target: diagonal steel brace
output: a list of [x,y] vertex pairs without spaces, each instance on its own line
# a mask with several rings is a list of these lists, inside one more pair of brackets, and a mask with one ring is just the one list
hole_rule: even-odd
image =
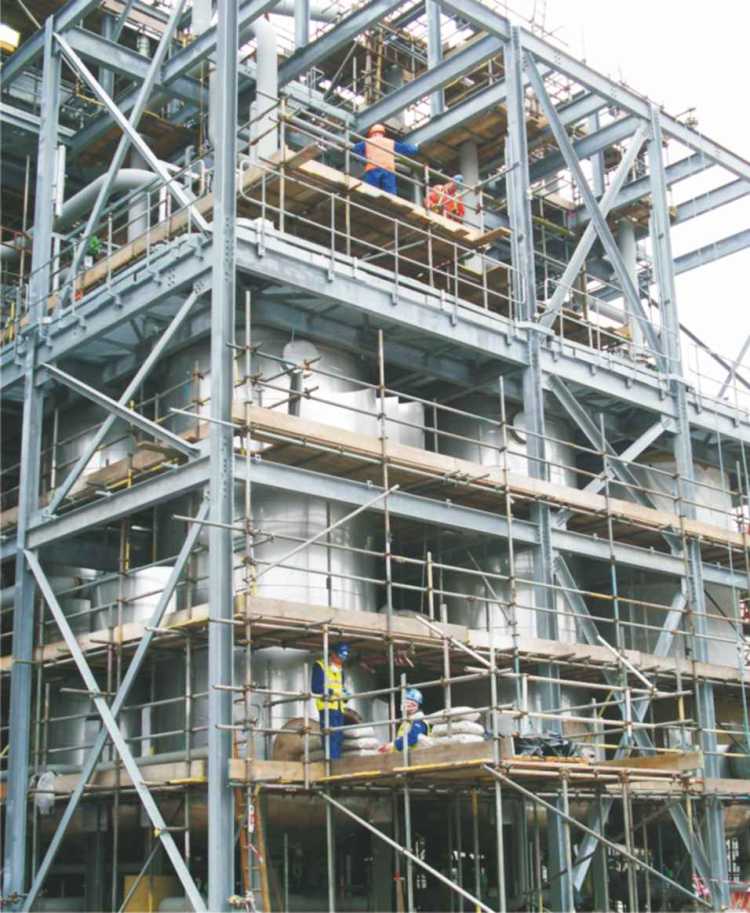
[[[557,285],[554,293],[538,322],[547,327],[551,326],[562,306],[572,284],[581,269],[596,238],[596,229],[590,220]],[[598,204],[601,214],[605,219],[611,210],[620,191],[648,134],[648,125],[643,122],[633,137],[607,190]]]
[[197,455],[200,451],[197,447],[155,422],[148,419],[74,377],[47,363],[38,366],[45,370],[54,378],[58,380],[75,392],[82,395],[111,412],[115,416],[139,428],[149,434],[162,439],[175,449],[189,457]]
[[662,347],[655,328],[644,313],[638,290],[627,271],[623,258],[586,179],[577,156],[555,107],[550,99],[532,56],[527,52],[526,57],[529,79],[543,109],[564,160],[578,187],[596,231],[600,238],[620,283],[627,306],[642,327],[650,346],[660,363],[664,362]]
[[[162,354],[188,315],[197,299],[204,291],[194,289],[176,313],[122,394],[117,402],[123,406],[130,400]],[[101,444],[117,418],[114,414],[110,414],[101,425],[92,439],[84,449],[77,462],[57,489],[46,511],[49,515],[53,515],[70,491],[88,464],[95,451]]]
[[143,157],[151,168],[160,178],[182,207],[189,210],[194,221],[203,231],[210,231],[210,226],[195,206],[195,202],[168,171],[117,106],[66,40],[59,34],[55,32],[55,38],[67,60],[83,78],[97,97],[105,106],[118,126],[129,135],[133,145]]
[[[159,627],[187,561],[200,533],[201,527],[199,522],[191,525],[176,562],[129,666],[109,711],[114,722],[126,700],[158,627]],[[87,756],[78,782],[69,799],[56,831],[42,861],[30,890],[24,901],[23,913],[27,913],[32,909],[65,834],[67,828],[83,795],[86,786],[92,775],[108,737],[108,728],[101,728]],[[39,581],[35,565],[42,577],[45,577],[33,553],[25,552],[29,565]],[[202,522],[208,515],[208,502],[203,502],[195,519]],[[63,621],[79,654],[79,647],[63,615]],[[196,906],[191,897],[195,910],[206,910],[199,895],[200,905]],[[159,835],[163,839],[170,836],[167,832]],[[63,631],[67,644],[71,647],[70,641]]]
[[[117,175],[124,161],[126,153],[131,143],[131,135],[124,131],[109,165],[105,180],[100,188],[77,247],[74,252],[68,278],[59,296],[58,307],[64,307],[73,286],[89,239],[93,234],[108,200]],[[129,119],[132,129],[136,130],[151,95],[152,90],[180,19],[186,0],[177,0],[141,87],[134,107]]]

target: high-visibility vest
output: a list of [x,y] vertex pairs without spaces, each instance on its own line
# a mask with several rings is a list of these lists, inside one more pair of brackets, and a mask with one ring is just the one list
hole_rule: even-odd
[[425,724],[427,732],[426,734],[429,735],[430,729],[430,724],[421,716],[403,721],[400,725],[397,732],[397,737],[407,738],[413,723],[419,720]]
[[344,710],[343,709],[346,702],[343,698],[343,667],[331,664],[330,663],[327,667],[321,658],[315,662],[323,671],[324,675],[324,687],[326,696],[332,691],[334,697],[320,697],[316,698],[316,706],[319,711],[326,709]]
[[426,197],[425,206],[427,209],[439,212],[448,217],[460,220],[465,216],[465,205],[461,197],[457,195],[457,189],[454,184],[445,184],[443,185],[436,185],[430,189]]
[[379,167],[390,172],[395,172],[395,141],[385,136],[380,135],[375,139],[369,139],[365,141],[365,156],[366,160],[365,171],[369,171]]

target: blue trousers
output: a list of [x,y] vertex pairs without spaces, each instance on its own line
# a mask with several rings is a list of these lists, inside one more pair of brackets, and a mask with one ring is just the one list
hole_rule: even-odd
[[[330,733],[330,758],[334,760],[342,758],[344,735],[343,731],[339,730]],[[333,709],[329,709],[328,714],[328,726],[333,727],[338,727],[345,724],[345,717],[341,710]],[[322,708],[319,712],[320,726],[323,730],[326,726],[326,711]],[[325,735],[322,735],[322,742],[323,750],[325,750]]]
[[380,168],[374,168],[364,173],[364,180],[369,184],[392,194],[396,195],[397,191],[396,173]]

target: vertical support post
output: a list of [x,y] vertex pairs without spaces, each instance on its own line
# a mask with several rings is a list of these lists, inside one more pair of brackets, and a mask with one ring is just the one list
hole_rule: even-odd
[[[104,90],[111,96],[113,96],[114,90],[114,72],[105,67],[100,67],[98,73],[98,79]],[[115,21],[112,16],[104,12],[101,18],[101,35],[106,39],[112,41]]]
[[[682,508],[687,518],[695,518],[694,465],[686,391],[686,382],[682,372],[679,319],[677,309],[666,180],[662,151],[663,145],[659,109],[651,106],[651,138],[648,151],[652,204],[650,233],[652,240],[655,273],[661,311],[662,335],[677,419],[677,433],[675,437],[675,461],[682,486]],[[722,801],[711,795],[704,799],[705,842],[710,870],[714,877],[710,885],[713,903],[716,909],[728,907],[729,901],[727,854]],[[702,571],[703,567],[699,541],[691,537],[687,542],[688,591],[696,636],[694,640],[694,660],[708,662],[706,605]],[[701,731],[700,737],[705,759],[705,777],[720,777],[716,733],[716,720],[713,685],[698,680],[695,685]]]
[[[459,146],[459,158],[462,177],[464,186],[469,188],[476,187],[479,183],[480,176],[479,169],[479,159],[477,143],[473,140],[466,140]],[[463,200],[466,210],[466,223],[476,227],[480,227],[481,221],[479,209],[480,194],[475,190],[469,190],[463,193]]]
[[[546,480],[549,472],[545,460],[543,379],[540,354],[541,337],[535,322],[537,307],[535,258],[529,192],[530,186],[525,112],[524,63],[520,29],[513,26],[509,43],[505,47],[505,64],[507,85],[508,135],[507,181],[510,219],[513,239],[512,258],[515,277],[516,312],[526,324],[528,340],[528,364],[524,371],[522,384],[528,434],[527,450],[530,476]],[[535,605],[538,610],[537,629],[539,637],[557,640],[557,622],[551,588],[554,582],[550,511],[547,505],[538,503],[532,507],[532,518],[537,526],[539,541],[534,550],[534,578],[542,586],[535,587]],[[570,869],[566,864],[566,835],[561,816],[555,815],[548,828],[548,870],[560,874],[553,878],[551,886],[551,909],[558,911],[573,911],[573,887]],[[547,680],[540,686],[542,709],[560,708],[559,670],[553,665],[543,665],[541,674]],[[559,728],[559,723],[552,722],[552,728]]]
[[[432,70],[439,66],[443,59],[441,29],[441,10],[438,0],[425,0],[425,5],[427,17],[427,47],[428,69]],[[445,111],[444,92],[441,87],[430,96],[431,113],[433,117],[441,114]]]
[[299,49],[307,45],[310,39],[310,0],[295,0],[294,13],[295,49]]
[[[597,198],[601,199],[605,191],[605,178],[604,153],[600,151],[592,156],[590,160],[592,171],[592,189]],[[597,133],[600,127],[600,119],[597,111],[588,118],[587,125],[588,132],[591,134]]]
[[217,911],[228,911],[228,898],[234,891],[234,817],[233,796],[228,779],[228,765],[232,753],[231,732],[227,727],[232,723],[232,692],[217,686],[231,686],[233,634],[230,622],[233,615],[233,558],[231,525],[233,518],[233,436],[231,426],[233,388],[231,344],[233,340],[236,284],[236,154],[238,39],[238,9],[235,0],[219,0],[217,11],[218,22],[216,72],[222,92],[216,94],[217,120],[216,167],[214,187],[214,236],[212,252],[211,355],[210,498],[209,558],[210,617],[217,622],[209,625],[209,672],[208,795],[209,805],[208,908]]
[[3,897],[20,899],[26,887],[27,792],[31,726],[31,704],[35,582],[24,556],[27,532],[32,515],[38,507],[42,435],[43,399],[36,387],[35,374],[41,317],[46,313],[51,274],[51,245],[60,84],[60,58],[54,45],[52,16],[45,23],[44,66],[42,84],[41,123],[38,152],[29,312],[30,330],[27,338],[26,367],[21,442],[21,476],[20,480],[16,567],[9,725],[9,751],[3,867]]

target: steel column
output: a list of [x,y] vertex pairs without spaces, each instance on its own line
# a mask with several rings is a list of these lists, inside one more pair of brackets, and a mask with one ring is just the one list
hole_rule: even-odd
[[295,0],[294,15],[295,39],[295,49],[301,48],[305,46],[309,43],[310,35],[310,0]]
[[[425,9],[427,21],[427,59],[428,71],[439,67],[443,59],[441,24],[441,10],[439,4],[436,0],[425,0]],[[430,97],[431,113],[433,117],[442,114],[445,109],[444,91],[441,86]]]
[[231,345],[234,340],[236,282],[236,165],[238,97],[238,14],[236,0],[219,0],[217,10],[217,80],[222,89],[217,95],[216,164],[214,191],[214,238],[212,252],[210,387],[209,472],[210,511],[209,544],[209,599],[210,615],[208,657],[208,803],[208,900],[211,911],[229,910],[228,899],[234,892],[234,799],[229,784],[229,763],[232,753],[232,735],[228,727],[232,722],[232,692],[225,687],[233,684],[233,632],[230,622],[233,616],[233,550],[231,526],[234,506],[232,405],[233,401],[233,369]]
[[27,794],[31,725],[31,705],[35,591],[34,582],[23,556],[30,520],[38,505],[40,477],[43,401],[35,377],[40,324],[50,287],[51,271],[51,242],[60,86],[61,63],[53,42],[53,20],[51,16],[46,23],[44,38],[44,66],[41,90],[42,98],[36,185],[29,315],[30,324],[25,361],[24,399],[21,436],[21,472],[19,489],[16,566],[9,723],[9,749],[2,895],[11,906],[23,895],[26,885]]
[[[540,357],[542,328],[535,323],[537,307],[534,244],[530,205],[527,134],[524,95],[524,62],[519,28],[513,26],[510,42],[505,49],[505,63],[508,92],[508,148],[510,155],[506,157],[510,223],[512,231],[512,250],[517,306],[528,327],[528,364],[523,373],[523,394],[528,434],[529,476],[545,479],[549,476],[546,461],[543,374]],[[553,640],[557,638],[557,619],[553,613],[552,586],[554,582],[550,510],[546,504],[537,503],[532,506],[532,518],[538,527],[538,545],[534,550],[534,578],[541,585],[535,589],[535,604],[540,608],[536,622],[540,636]],[[557,815],[550,821],[548,829],[548,869],[561,874],[551,881],[552,909],[559,911],[574,911],[572,874],[566,865],[569,835],[562,819]],[[542,703],[547,710],[561,706],[558,666],[544,665],[543,674],[550,680],[542,687]]]
[[[653,205],[650,230],[666,354],[672,370],[670,383],[677,419],[677,433],[675,437],[675,457],[678,473],[684,484],[682,508],[688,518],[696,517],[694,501],[694,466],[685,381],[682,371],[679,318],[677,308],[667,192],[662,153],[663,143],[659,109],[651,106],[652,135],[649,145],[649,162]],[[710,885],[713,903],[718,910],[729,904],[727,854],[722,803],[718,798],[711,796],[704,799],[705,823],[705,837],[713,879]],[[689,572],[687,581],[689,604],[692,610],[695,635],[692,652],[698,661],[708,662],[706,610],[702,559],[699,542],[691,539],[686,544]],[[713,684],[697,681],[696,688],[701,743],[705,756],[705,774],[710,777],[720,777],[717,753],[716,723]]]

